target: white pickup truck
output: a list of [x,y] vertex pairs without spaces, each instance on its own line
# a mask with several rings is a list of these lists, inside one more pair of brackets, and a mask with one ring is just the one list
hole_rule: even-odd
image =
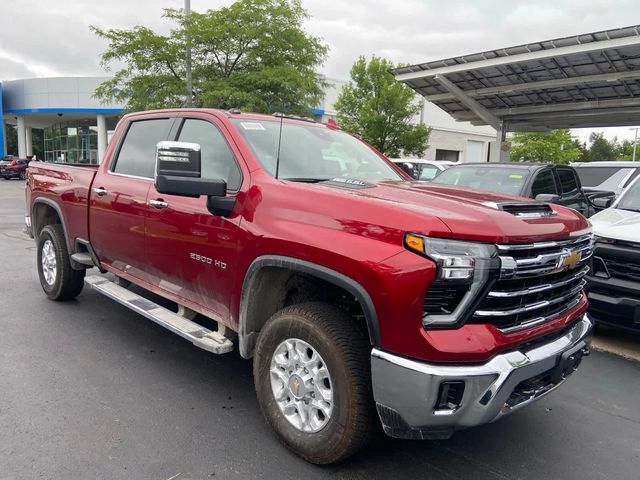
[[591,270],[587,277],[588,281],[587,289],[591,316],[599,323],[611,325],[640,332],[640,177],[637,178],[625,189],[612,206],[596,214],[590,218],[594,231],[596,243]]

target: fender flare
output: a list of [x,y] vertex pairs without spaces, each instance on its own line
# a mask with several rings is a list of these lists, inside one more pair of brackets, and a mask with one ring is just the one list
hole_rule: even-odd
[[246,326],[248,306],[250,301],[249,295],[253,287],[253,282],[258,272],[265,267],[280,267],[311,275],[342,288],[354,296],[362,307],[371,344],[378,348],[381,344],[378,319],[374,303],[365,288],[353,279],[333,269],[307,261],[291,257],[276,255],[265,255],[256,258],[250,265],[246,272],[243,283],[240,301],[239,324],[239,342],[240,352],[243,357],[249,358],[255,344],[254,332],[247,332]]
[[44,204],[53,208],[59,216],[62,228],[64,232],[66,242],[68,251],[72,253],[72,245],[68,235],[65,221],[64,216],[60,207],[58,203],[50,199],[43,197],[38,197],[33,200],[31,210],[31,216],[34,234],[34,239],[36,230],[35,225],[33,221],[35,218],[35,208],[37,204]]

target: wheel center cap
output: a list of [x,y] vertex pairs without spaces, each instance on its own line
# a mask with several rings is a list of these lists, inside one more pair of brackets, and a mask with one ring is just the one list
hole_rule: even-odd
[[296,374],[292,374],[289,380],[288,386],[291,393],[296,399],[300,399],[304,397],[305,393],[304,383],[301,377]]

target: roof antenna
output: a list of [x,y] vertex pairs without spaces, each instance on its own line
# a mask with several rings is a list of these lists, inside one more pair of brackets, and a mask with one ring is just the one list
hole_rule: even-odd
[[[277,113],[273,115],[277,115],[280,116],[280,121],[278,141],[277,154],[276,161],[275,178],[278,179],[279,171],[280,156],[281,140],[282,135],[283,123],[284,113]],[[284,112],[284,109],[285,111],[284,104],[282,106]]]

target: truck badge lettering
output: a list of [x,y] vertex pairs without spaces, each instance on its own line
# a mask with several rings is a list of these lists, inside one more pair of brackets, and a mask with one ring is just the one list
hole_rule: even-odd
[[223,270],[227,269],[227,264],[224,262],[207,257],[194,253],[190,253],[190,257],[191,259],[208,265],[212,265]]

